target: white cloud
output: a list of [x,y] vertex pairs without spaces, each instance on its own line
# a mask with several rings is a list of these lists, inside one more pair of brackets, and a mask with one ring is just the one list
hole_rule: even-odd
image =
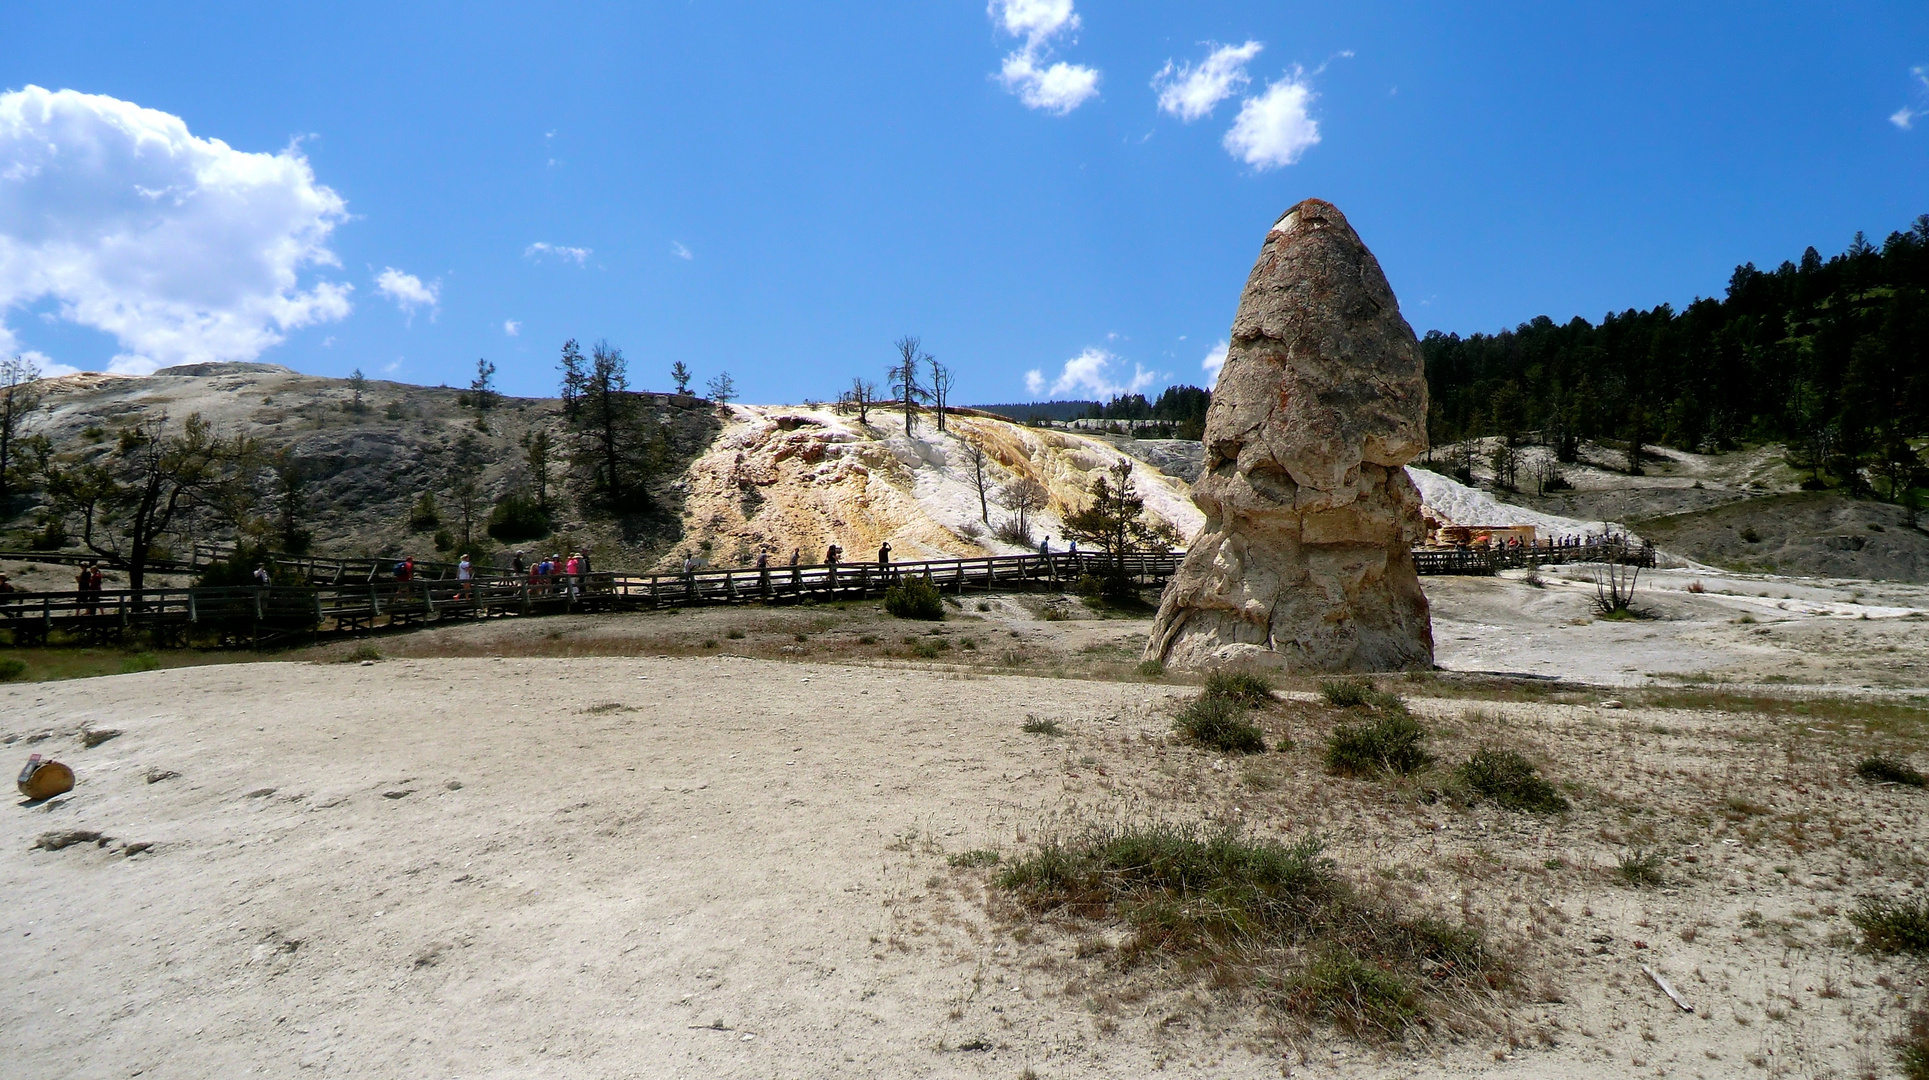
[[591,248],[554,245],[544,242],[536,242],[527,246],[523,254],[528,258],[539,258],[546,255],[551,255],[567,260],[573,261],[579,266],[585,265],[587,259],[593,252]]
[[55,361],[44,352],[21,347],[16,339],[6,327],[0,325],[0,359],[18,359],[33,366],[44,377],[57,377],[79,373],[81,369]]
[[438,311],[440,282],[424,283],[420,278],[392,267],[387,267],[375,278],[377,290],[394,301],[397,305],[411,320],[416,310],[421,307],[430,307],[432,322]]
[[1136,364],[1131,378],[1123,383],[1114,380],[1110,370],[1120,358],[1105,350],[1088,347],[1077,356],[1067,360],[1056,378],[1048,385],[1043,371],[1036,369],[1026,372],[1025,379],[1028,392],[1035,396],[1042,395],[1051,399],[1070,397],[1093,397],[1102,400],[1121,394],[1142,392],[1159,381],[1159,375]]
[[1047,64],[1054,38],[1075,33],[1081,24],[1070,0],[992,0],[987,11],[1006,33],[1024,39],[1023,47],[1006,56],[997,78],[1028,107],[1064,116],[1097,94],[1101,74],[1096,68],[1059,61]]
[[1921,87],[1917,94],[1918,100],[1915,106],[1905,106],[1889,117],[1890,122],[1903,131],[1912,130],[1914,120],[1929,114],[1929,67],[1919,67],[1912,68],[1911,74]]
[[1244,67],[1263,50],[1262,43],[1250,40],[1241,45],[1216,47],[1199,65],[1181,64],[1176,66],[1170,61],[1153,77],[1152,86],[1158,93],[1158,109],[1189,123],[1210,115],[1219,103],[1243,89],[1251,80]]
[[1060,115],[1068,114],[1096,94],[1100,73],[1093,68],[1059,62],[1040,69],[1030,53],[1022,52],[1007,56],[999,78],[1026,106]]
[[671,246],[673,255],[684,260],[692,260],[694,256],[690,249],[681,242],[673,240]]
[[[340,266],[326,242],[347,213],[341,196],[318,182],[297,144],[273,154],[238,151],[218,139],[196,137],[179,117],[107,96],[29,86],[0,94],[0,321],[16,309],[50,300],[55,318],[108,333],[121,347],[108,369],[136,374],[179,363],[253,359],[300,327],[346,317],[352,285],[322,279],[302,289],[301,273],[314,266]],[[15,338],[0,322],[0,350]]]
[[506,320],[503,324],[504,333],[508,336],[513,337],[519,336],[522,323],[515,320]]
[[1212,348],[1202,362],[1201,367],[1212,379],[1216,380],[1227,357],[1229,349],[1229,341],[1221,340]]
[[1074,10],[1073,0],[992,0],[987,11],[996,19],[1007,34],[1025,39],[1028,44],[1044,44],[1051,38],[1063,32],[1076,31],[1081,24]]
[[1224,137],[1223,144],[1229,153],[1262,171],[1296,163],[1306,150],[1320,141],[1319,126],[1307,111],[1314,97],[1309,84],[1297,73],[1270,84],[1264,93],[1245,100],[1231,128]]

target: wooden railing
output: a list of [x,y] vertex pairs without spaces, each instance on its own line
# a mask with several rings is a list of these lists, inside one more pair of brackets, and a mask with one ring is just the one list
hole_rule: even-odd
[[[105,634],[136,627],[171,632],[200,628],[231,638],[270,639],[305,633],[365,631],[376,626],[461,618],[740,603],[780,603],[869,598],[911,577],[953,594],[1046,587],[1064,589],[1085,575],[1125,574],[1142,587],[1158,587],[1176,571],[1184,555],[1176,552],[1133,554],[1115,560],[1095,552],[1066,552],[897,562],[701,569],[673,574],[594,573],[513,579],[497,574],[464,583],[439,573],[447,564],[427,564],[438,576],[394,581],[387,560],[334,560],[276,556],[279,567],[305,568],[311,581],[320,576],[334,580],[298,587],[147,588],[140,591],[0,593],[0,628],[12,629],[15,643],[44,639],[54,628]],[[1506,567],[1611,559],[1653,566],[1653,546],[1601,541],[1580,545],[1539,544],[1513,548],[1421,549],[1413,553],[1420,574],[1489,574]]]
[[1424,575],[1491,575],[1500,570],[1559,563],[1619,562],[1651,567],[1655,565],[1656,551],[1651,543],[1635,543],[1619,538],[1593,538],[1579,543],[1544,541],[1514,546],[1462,547],[1439,549],[1414,549],[1413,556],[1417,573]]

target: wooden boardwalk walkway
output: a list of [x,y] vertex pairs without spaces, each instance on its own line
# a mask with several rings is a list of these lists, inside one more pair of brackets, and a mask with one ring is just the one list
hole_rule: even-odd
[[[513,578],[500,568],[477,568],[477,581],[457,582],[453,564],[416,563],[417,578],[402,583],[392,579],[393,560],[275,556],[278,568],[295,571],[310,584],[294,587],[147,588],[140,591],[0,593],[0,625],[15,644],[43,643],[54,630],[108,638],[138,628],[170,641],[209,634],[233,643],[259,644],[324,634],[363,633],[380,626],[575,612],[612,611],[723,604],[784,604],[872,598],[906,577],[918,577],[951,594],[1067,587],[1083,575],[1104,573],[1110,564],[1102,554],[1070,552],[897,562],[697,570],[687,574],[593,573],[535,581]],[[1415,550],[1416,569],[1422,574],[1491,575],[1500,569],[1556,562],[1619,560],[1653,566],[1653,547],[1604,542],[1581,546],[1533,545],[1519,548]],[[1183,554],[1170,552],[1126,556],[1122,568],[1141,588],[1159,588],[1176,572]],[[49,562],[88,561],[74,556],[0,552],[0,559]],[[197,547],[195,556],[213,561],[229,554],[222,549]]]

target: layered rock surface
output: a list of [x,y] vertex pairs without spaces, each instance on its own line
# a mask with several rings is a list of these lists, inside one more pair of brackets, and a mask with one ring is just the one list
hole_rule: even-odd
[[1336,207],[1311,198],[1290,209],[1271,229],[1242,295],[1205,426],[1205,472],[1192,489],[1207,522],[1166,589],[1145,655],[1183,669],[1246,664],[1298,672],[1380,671],[1431,667],[1432,641],[1428,610],[1409,549],[1421,536],[1420,497],[1402,466],[1425,449],[1426,388],[1419,346],[1379,265]]

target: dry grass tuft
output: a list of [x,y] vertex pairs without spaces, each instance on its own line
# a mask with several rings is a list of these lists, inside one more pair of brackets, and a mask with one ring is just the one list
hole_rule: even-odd
[[1402,1039],[1461,1007],[1468,998],[1512,986],[1511,968],[1487,947],[1478,929],[1408,916],[1384,901],[1365,898],[1339,877],[1316,838],[1288,844],[1227,829],[1164,824],[1097,830],[1073,841],[1048,843],[1005,868],[995,879],[1030,911],[1095,920],[1124,920],[1136,933],[1121,955],[1127,963],[1165,958],[1229,994],[1253,993],[1273,1008],[1306,1022],[1328,1021],[1357,1036],[1375,1041]]
[[1456,776],[1470,791],[1491,798],[1504,807],[1536,813],[1561,813],[1569,809],[1569,802],[1547,781],[1538,775],[1534,765],[1516,751],[1502,748],[1482,747],[1456,770]]

